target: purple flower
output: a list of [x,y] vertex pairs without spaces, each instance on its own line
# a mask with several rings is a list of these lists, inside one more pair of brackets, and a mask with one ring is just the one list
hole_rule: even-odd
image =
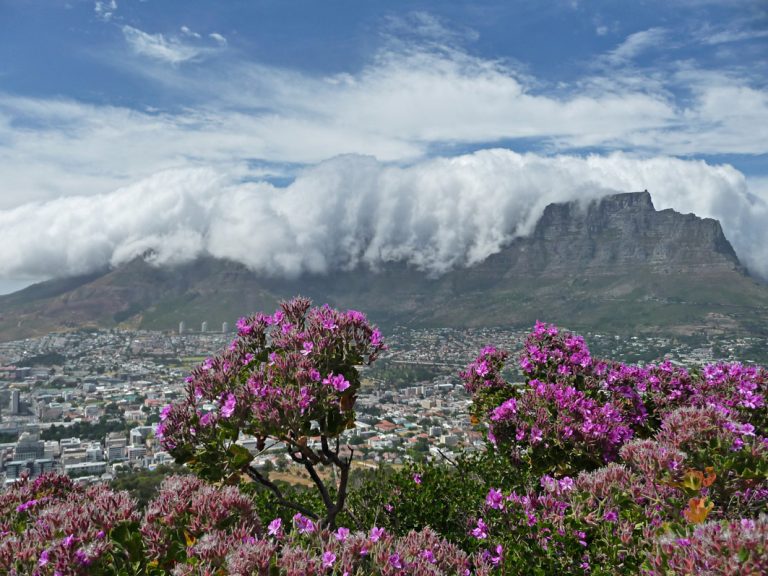
[[43,550],[43,551],[40,555],[38,562],[38,566],[42,567],[47,565],[49,562],[49,551],[47,550]]
[[313,342],[309,341],[305,341],[302,345],[303,349],[300,353],[304,356],[308,356],[312,353],[314,346]]
[[418,473],[415,473],[413,476],[413,481],[418,485],[420,485],[422,482],[422,475]]
[[173,405],[169,404],[165,406],[160,410],[160,420],[162,421],[166,420],[170,412],[171,412],[172,406]]
[[83,549],[78,549],[75,554],[75,556],[79,563],[86,566],[91,564],[91,560],[87,554]]
[[330,385],[338,392],[342,392],[350,387],[350,383],[345,379],[343,375],[334,375],[331,373],[323,380],[323,384]]
[[616,510],[607,510],[603,515],[603,519],[608,522],[616,522],[618,519],[618,514]]
[[75,535],[71,534],[64,538],[63,543],[64,547],[69,548],[72,546],[75,541]]
[[375,347],[380,345],[382,343],[380,331],[378,329],[374,329],[372,332],[370,339],[370,344]]
[[514,398],[510,398],[503,403],[492,411],[490,418],[493,421],[498,421],[503,420],[508,418],[512,415],[516,414],[517,410],[517,403]]
[[402,569],[403,567],[402,561],[401,558],[398,553],[393,553],[395,554],[390,555],[389,560],[390,565],[397,569]]
[[374,526],[370,532],[370,541],[375,543],[379,541],[383,537],[385,533],[385,529]]
[[38,502],[36,499],[33,499],[23,503],[16,507],[16,511],[19,512],[23,512],[30,508],[35,506]]
[[421,552],[421,557],[425,559],[428,562],[433,564],[437,562],[434,555],[432,551],[426,549]]
[[224,404],[221,409],[221,414],[224,418],[228,418],[232,416],[235,410],[236,404],[236,399],[233,393],[228,393]]
[[301,513],[297,513],[293,518],[295,524],[299,533],[302,534],[306,534],[311,533],[315,531],[315,526],[311,519],[304,517]]
[[504,508],[503,497],[501,491],[495,488],[491,488],[486,498],[486,505],[491,508],[498,510],[502,510]]
[[488,527],[485,523],[482,518],[477,519],[477,524],[475,528],[471,530],[470,534],[474,537],[478,539],[483,539],[487,538],[488,534]]
[[328,568],[332,568],[336,560],[336,554],[330,551],[325,551],[322,556],[322,567],[327,569]]
[[247,336],[252,332],[253,328],[249,323],[247,317],[243,317],[238,320],[236,324],[238,332],[241,336]]
[[334,536],[338,541],[343,542],[347,539],[350,533],[349,529],[345,527],[339,527],[335,533]]
[[275,518],[269,523],[268,528],[268,534],[272,536],[278,536],[281,529],[282,522],[281,518]]

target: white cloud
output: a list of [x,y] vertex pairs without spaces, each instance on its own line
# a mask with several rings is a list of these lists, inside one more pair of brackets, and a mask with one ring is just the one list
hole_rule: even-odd
[[184,36],[186,36],[199,39],[201,36],[200,34],[190,29],[189,27],[185,26],[181,26],[180,30]]
[[135,53],[156,60],[172,64],[177,64],[194,59],[205,52],[205,49],[182,43],[178,38],[166,38],[162,33],[150,34],[125,24],[122,28],[123,35],[129,46]]
[[434,273],[479,262],[517,236],[529,234],[546,205],[558,201],[596,198],[615,191],[651,190],[657,209],[669,208],[719,219],[742,260],[754,271],[768,277],[768,199],[751,193],[742,174],[730,167],[663,157],[636,159],[623,154],[547,157],[498,149],[450,158],[427,160],[408,167],[393,167],[364,156],[342,156],[306,170],[286,189],[249,178],[246,170],[236,174],[205,168],[164,171],[111,193],[89,197],[79,196],[25,204],[0,212],[0,277],[78,274],[108,264],[119,264],[151,248],[156,251],[158,264],[184,261],[203,253],[237,260],[262,273],[292,275],[307,271],[321,272],[364,265],[374,267],[388,261],[402,261]]
[[624,41],[602,58],[603,62],[612,66],[617,66],[624,65],[630,62],[646,51],[653,49],[661,49],[666,41],[668,36],[668,32],[665,28],[656,27],[630,34]]
[[96,1],[94,4],[94,11],[97,17],[107,22],[111,20],[118,8],[117,0],[108,0],[106,1]]
[[[213,165],[236,173],[246,161],[311,164],[345,153],[369,154],[384,162],[412,162],[429,155],[434,146],[466,143],[477,145],[526,138],[552,153],[594,147],[610,150],[634,150],[644,154],[768,154],[768,89],[735,75],[680,66],[667,72],[651,75],[617,69],[558,89],[545,90],[502,63],[481,59],[453,49],[424,50],[401,47],[400,51],[386,50],[358,73],[316,77],[289,70],[241,62],[233,67],[217,66],[215,74],[189,75],[179,66],[143,66],[167,82],[168,89],[198,96],[207,105],[174,113],[148,113],[120,107],[89,105],[73,101],[14,97],[0,93],[0,171],[3,175],[0,209],[17,205],[22,200],[42,200],[75,194],[96,194],[111,190],[166,169]],[[190,52],[173,55],[163,52],[164,63],[195,56]],[[679,102],[670,92],[684,89],[688,99]]]
[[213,39],[215,41],[221,46],[226,46],[227,44],[227,39],[222,35],[218,33],[214,32],[209,34],[209,38]]

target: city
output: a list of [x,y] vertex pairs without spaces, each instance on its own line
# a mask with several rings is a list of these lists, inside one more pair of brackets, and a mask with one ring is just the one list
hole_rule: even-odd
[[[197,333],[180,324],[178,333],[116,330],[83,330],[0,344],[0,471],[6,483],[12,483],[24,473],[33,477],[54,470],[83,482],[109,481],[122,469],[153,469],[174,459],[160,448],[153,435],[161,408],[181,395],[186,373],[205,358],[226,346],[234,336],[225,322],[217,332],[211,332],[206,322]],[[344,441],[354,448],[358,465],[399,464],[412,459],[454,457],[459,451],[483,449],[482,433],[470,424],[468,412],[469,399],[456,374],[488,343],[512,352],[508,378],[516,382],[514,355],[521,348],[529,330],[508,328],[458,329],[414,329],[399,327],[387,337],[389,349],[374,366],[362,369],[363,385],[356,403],[357,427],[345,433]],[[765,363],[766,338],[701,336],[695,338],[649,337],[586,333],[585,338],[595,356],[640,363],[664,360],[694,366],[719,360]],[[257,468],[291,473],[291,462],[277,444],[258,451],[256,439],[244,437],[237,441],[252,452]]]

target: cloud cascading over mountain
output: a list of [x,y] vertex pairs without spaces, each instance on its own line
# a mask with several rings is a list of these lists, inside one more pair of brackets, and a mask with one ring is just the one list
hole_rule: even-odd
[[168,265],[208,254],[241,262],[257,272],[291,277],[305,272],[326,273],[363,265],[375,268],[385,262],[402,261],[436,275],[453,268],[472,265],[499,251],[512,238],[529,234],[548,203],[578,199],[588,201],[615,192],[650,190],[656,209],[669,208],[719,220],[742,262],[754,273],[768,279],[768,202],[749,189],[744,175],[730,166],[664,157],[637,159],[624,154],[584,156],[520,154],[506,149],[492,149],[449,158],[430,159],[405,167],[393,167],[366,156],[341,156],[307,169],[285,188],[259,180],[245,168],[226,172],[203,168],[164,171],[108,194],[62,198],[24,204],[0,212],[0,276],[43,278],[79,274],[127,261],[151,249],[157,265]]

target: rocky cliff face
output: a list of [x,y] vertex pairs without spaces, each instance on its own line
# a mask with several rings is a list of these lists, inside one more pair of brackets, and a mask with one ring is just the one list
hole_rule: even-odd
[[503,251],[479,265],[478,269],[488,268],[490,274],[509,278],[527,275],[554,278],[587,274],[609,276],[632,273],[640,270],[663,274],[691,273],[708,275],[742,270],[739,260],[716,220],[700,218],[692,214],[683,215],[672,210],[656,211],[648,191],[613,195],[584,205],[576,202],[548,205],[530,237],[517,239]]
[[361,270],[287,280],[259,277],[240,264],[206,258],[169,270],[159,270],[140,260],[100,275],[46,283],[0,298],[0,338],[10,339],[88,324],[108,327],[120,324],[157,329],[172,329],[183,319],[191,327],[206,319],[213,325],[261,309],[271,309],[280,299],[303,293],[319,302],[365,310],[374,320],[386,324],[469,326],[527,325],[537,319],[558,322],[574,328],[687,332],[706,330],[757,332],[768,330],[768,287],[747,276],[717,221],[654,208],[649,193],[643,192],[612,195],[590,203],[553,204],[547,207],[530,237],[514,239],[506,248],[472,268],[453,271],[435,280],[398,262],[376,272]]

